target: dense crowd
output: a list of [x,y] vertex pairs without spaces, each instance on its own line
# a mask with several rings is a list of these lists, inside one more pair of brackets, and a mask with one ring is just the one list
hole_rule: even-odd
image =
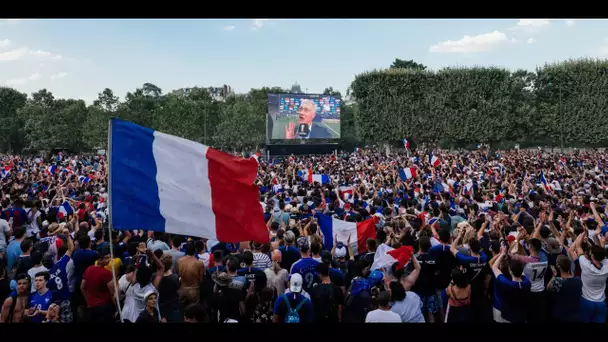
[[[90,322],[291,323],[326,322],[606,322],[607,245],[608,154],[599,152],[549,153],[541,151],[465,151],[459,152],[425,151],[389,154],[368,149],[334,155],[259,158],[258,188],[270,241],[219,241],[140,230],[115,232],[108,229],[106,162],[104,156],[2,157],[0,239],[0,298],[3,302],[0,322],[42,322],[53,323]],[[327,218],[356,223],[374,222],[374,237],[362,241],[353,236],[328,236]]]

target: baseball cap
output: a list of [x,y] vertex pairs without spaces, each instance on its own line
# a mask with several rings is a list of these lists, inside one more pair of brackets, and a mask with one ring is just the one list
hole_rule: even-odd
[[346,256],[347,252],[347,250],[345,246],[343,245],[341,246],[337,246],[334,252],[334,253],[337,258],[343,258]]
[[292,274],[289,280],[290,286],[289,288],[292,293],[300,293],[302,289],[303,280],[301,275],[298,273]]
[[308,239],[308,237],[299,237],[297,241],[297,246],[300,251],[308,251],[310,248],[310,243]]

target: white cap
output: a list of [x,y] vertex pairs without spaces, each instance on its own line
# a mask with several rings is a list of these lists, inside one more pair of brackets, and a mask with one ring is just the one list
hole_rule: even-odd
[[346,247],[335,248],[335,256],[338,258],[343,258],[345,257],[347,252]]
[[290,291],[293,293],[299,293],[302,291],[302,287],[303,281],[302,276],[298,273],[292,274],[289,281],[290,285]]

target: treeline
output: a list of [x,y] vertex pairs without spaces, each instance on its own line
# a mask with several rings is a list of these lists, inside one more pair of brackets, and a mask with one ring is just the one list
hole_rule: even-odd
[[[415,62],[397,59],[389,69],[366,72],[356,76],[349,90],[354,102],[343,105],[341,116],[342,143],[349,148],[356,145],[387,143],[397,144],[404,135],[416,144],[425,143],[449,147],[472,147],[478,143],[488,143],[496,147],[511,147],[516,143],[525,146],[560,146],[562,139],[565,146],[576,147],[608,146],[608,111],[608,60],[578,60],[546,65],[535,72],[520,70],[513,72],[506,69],[481,67],[469,68],[448,68],[434,72]],[[253,89],[246,94],[232,95],[221,101],[214,100],[205,88],[193,88],[186,94],[164,94],[158,86],[146,82],[142,87],[130,92],[121,101],[108,87],[99,94],[98,99],[88,106],[83,100],[57,99],[46,88],[28,96],[11,88],[0,88],[0,152],[25,153],[60,148],[76,151],[88,151],[106,146],[108,121],[113,116],[164,132],[225,149],[248,150],[262,147],[266,138],[267,93],[285,93],[289,91],[277,87]],[[340,95],[330,87],[324,91],[329,95]]]
[[367,72],[357,76],[351,86],[358,105],[355,120],[359,139],[366,142],[397,141],[405,135],[418,143],[423,142],[448,147],[470,147],[480,143],[488,143],[498,148],[512,147],[516,143],[526,146],[540,145],[558,147],[563,142],[566,147],[596,147],[608,145],[608,135],[602,133],[608,129],[608,60],[581,59],[546,65],[533,72],[522,70],[512,72],[506,69],[492,67],[448,68],[435,72],[425,70],[419,67],[394,67],[390,69]]

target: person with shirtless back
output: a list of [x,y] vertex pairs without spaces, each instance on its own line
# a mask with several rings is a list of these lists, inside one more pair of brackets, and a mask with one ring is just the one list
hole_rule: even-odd
[[23,273],[17,276],[17,294],[9,297],[3,302],[0,318],[0,323],[22,323],[27,317],[27,311],[29,308],[29,297],[31,285],[30,277],[27,274]]
[[204,279],[205,270],[204,263],[195,257],[195,253],[196,249],[194,243],[188,242],[185,247],[186,255],[180,258],[178,262],[178,267],[180,278],[180,282],[181,286],[179,292],[180,303],[183,309],[190,304],[195,304],[199,303],[200,297],[200,286]]

